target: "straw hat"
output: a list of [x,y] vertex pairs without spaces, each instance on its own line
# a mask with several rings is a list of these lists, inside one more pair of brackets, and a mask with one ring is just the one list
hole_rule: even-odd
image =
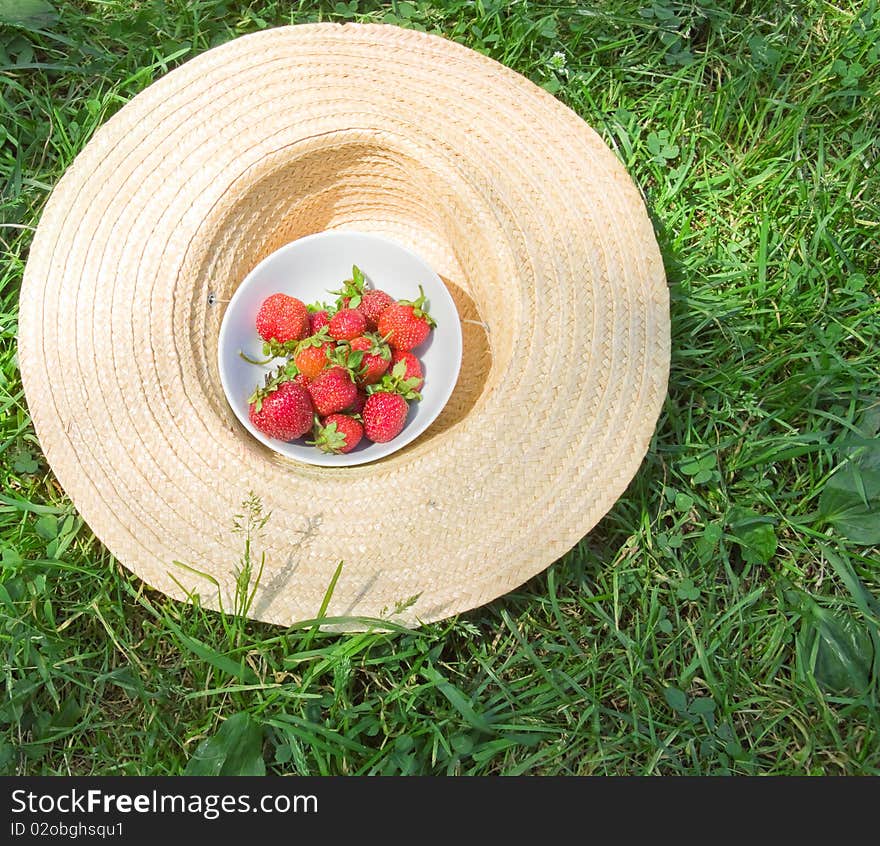
[[[178,598],[197,593],[206,606],[231,608],[244,541],[232,525],[252,490],[270,518],[253,547],[267,557],[250,615],[283,625],[315,617],[339,561],[344,562],[326,614],[428,622],[479,606],[525,582],[576,544],[619,498],[645,455],[666,390],[669,356],[668,292],[658,248],[641,197],[615,156],[580,118],[531,82],[482,55],[438,37],[391,27],[323,24],[274,29],[238,39],[195,58],[140,93],[97,132],[54,190],[35,236],[20,297],[20,364],[31,415],[47,459],[80,513],[113,554],[146,583]],[[453,397],[433,426],[406,449],[374,464],[342,469],[303,466],[278,457],[245,432],[226,403],[218,374],[215,344],[226,301],[253,265],[288,241],[334,227],[385,234],[418,252],[445,280],[463,318],[464,361]]]

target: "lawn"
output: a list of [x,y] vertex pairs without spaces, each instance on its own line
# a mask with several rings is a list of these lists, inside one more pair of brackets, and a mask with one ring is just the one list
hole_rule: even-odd
[[[880,9],[876,2],[674,2],[670,0],[567,2],[236,3],[231,0],[56,2],[0,1],[0,18],[29,10],[43,14],[0,25],[0,473],[0,598],[3,694],[0,698],[0,772],[10,774],[172,774],[210,770],[287,773],[638,774],[880,774],[880,300]],[[644,194],[664,256],[671,291],[672,357],[669,392],[648,456],[625,494],[590,535],[544,573],[513,593],[471,613],[409,633],[328,634],[308,627],[286,630],[179,604],[146,588],[111,557],[80,519],[53,477],[33,433],[16,364],[17,300],[29,245],[49,191],[99,125],[154,79],[209,47],[266,27],[318,20],[382,21],[436,32],[491,56],[545,87],[592,125],[613,148]]]

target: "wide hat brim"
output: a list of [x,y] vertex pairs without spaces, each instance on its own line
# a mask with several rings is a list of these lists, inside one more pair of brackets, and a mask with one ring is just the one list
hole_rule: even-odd
[[[619,162],[592,129],[544,90],[494,61],[442,38],[386,26],[319,24],[275,29],[244,37],[195,58],[139,94],[96,133],[53,191],[33,242],[21,294],[19,357],[28,404],[45,456],[76,508],[115,557],[150,585],[180,599],[198,595],[205,606],[232,610],[245,539],[234,527],[253,493],[269,519],[251,545],[255,572],[266,559],[249,615],[288,625],[317,615],[339,562],[343,562],[326,615],[384,619],[415,625],[472,609],[522,584],[576,544],[619,498],[644,457],[665,395],[669,364],[668,292],[657,244],[640,195]],[[245,432],[225,401],[217,369],[217,337],[226,302],[252,267],[279,246],[304,235],[339,227],[384,234],[420,254],[441,275],[457,303],[464,331],[463,367],[451,401],[429,430],[401,451],[372,465],[321,469],[281,459]]]

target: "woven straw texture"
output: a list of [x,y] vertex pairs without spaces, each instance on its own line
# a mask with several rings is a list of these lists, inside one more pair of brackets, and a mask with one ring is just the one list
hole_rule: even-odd
[[[148,584],[180,599],[194,591],[209,607],[231,607],[243,539],[231,527],[250,491],[258,493],[270,518],[257,545],[267,561],[250,615],[283,625],[315,617],[338,561],[345,562],[326,614],[390,618],[409,624],[432,621],[479,606],[520,585],[570,549],[607,512],[634,475],[647,449],[666,390],[669,362],[668,294],[660,255],[640,195],[613,154],[582,120],[541,89],[498,63],[438,37],[382,26],[320,24],[276,29],[238,39],[188,62],[142,92],[97,132],[54,190],[34,239],[21,295],[19,356],[27,400],[45,456],[80,513],[114,555]],[[225,303],[251,268],[285,242],[336,227],[387,235],[416,251],[442,275],[463,317],[464,363],[452,399],[430,429],[405,449],[374,464],[351,468],[308,467],[279,458],[245,433],[225,402],[217,369],[216,342]]]

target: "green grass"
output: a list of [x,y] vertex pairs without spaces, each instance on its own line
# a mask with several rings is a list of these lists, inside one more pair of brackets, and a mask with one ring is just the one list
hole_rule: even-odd
[[[227,759],[225,771],[297,773],[774,773],[880,774],[878,551],[880,427],[880,174],[880,10],[875,2],[738,3],[608,2],[261,3],[101,1],[57,4],[61,18],[0,27],[0,331],[0,405],[2,673],[0,771],[8,773],[178,773],[236,737],[244,754]],[[146,589],[106,552],[75,513],[46,466],[30,424],[15,360],[17,297],[34,226],[53,184],[104,119],[167,70],[209,47],[264,27],[319,19],[388,21],[438,32],[493,56],[551,90],[603,134],[643,190],[663,249],[672,293],[673,354],[669,394],[648,457],[626,493],[594,531],[544,574],[487,607],[414,633],[331,635],[306,627],[286,631],[181,605]],[[846,510],[831,498],[842,485]]]

